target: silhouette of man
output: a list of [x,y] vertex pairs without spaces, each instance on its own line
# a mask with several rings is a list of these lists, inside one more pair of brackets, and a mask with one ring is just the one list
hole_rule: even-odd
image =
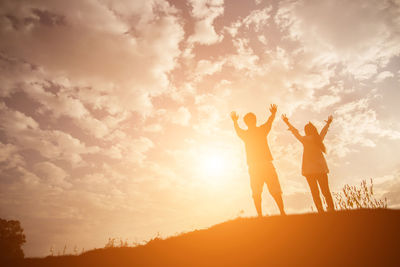
[[267,138],[277,111],[277,105],[271,105],[269,111],[270,109],[271,114],[266,123],[256,127],[256,116],[252,113],[247,113],[244,117],[244,121],[248,128],[247,130],[241,129],[238,124],[238,120],[239,116],[234,111],[231,113],[231,117],[234,123],[234,127],[237,134],[244,142],[245,146],[250,182],[254,203],[258,216],[262,217],[262,210],[261,206],[262,200],[261,196],[262,194],[264,183],[266,183],[269,191],[276,203],[280,211],[281,215],[285,215],[284,207],[281,188],[276,171],[272,162],[273,158],[268,145]]

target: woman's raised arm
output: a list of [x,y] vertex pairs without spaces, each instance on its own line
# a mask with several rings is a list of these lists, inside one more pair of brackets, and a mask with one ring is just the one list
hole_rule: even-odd
[[326,124],[322,130],[321,130],[320,134],[321,140],[324,140],[324,138],[326,135],[329,127],[333,119],[333,117],[331,114],[326,121],[325,120]]

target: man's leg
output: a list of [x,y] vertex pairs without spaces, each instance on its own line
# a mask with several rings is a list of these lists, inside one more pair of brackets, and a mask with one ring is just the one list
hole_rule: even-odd
[[328,207],[327,207],[329,211],[334,211],[334,205],[331,193],[329,187],[328,178],[327,174],[322,174],[317,177],[319,185],[324,196]]
[[249,167],[250,183],[252,192],[252,196],[257,213],[259,217],[262,217],[262,205],[261,207],[262,200],[261,196],[262,194],[263,186],[263,182],[260,178],[260,174],[259,170],[256,165],[252,167]]
[[266,171],[264,175],[265,175],[268,188],[271,195],[274,199],[280,211],[281,216],[282,215],[286,215],[285,211],[284,210],[284,205],[282,197],[282,192],[277,173],[276,172],[275,168],[272,163],[270,163],[266,164]]
[[324,210],[322,206],[322,202],[321,202],[319,190],[316,178],[312,176],[307,176],[306,179],[309,185],[314,202],[318,212],[324,212]]

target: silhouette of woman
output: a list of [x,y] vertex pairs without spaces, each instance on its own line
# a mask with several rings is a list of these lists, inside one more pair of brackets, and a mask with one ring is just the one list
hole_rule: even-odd
[[334,205],[328,182],[328,176],[329,170],[323,153],[326,153],[326,149],[323,140],[334,117],[329,116],[325,126],[319,134],[314,125],[310,122],[304,126],[305,136],[300,135],[297,129],[292,125],[290,123],[285,113],[282,117],[283,121],[288,125],[289,129],[292,133],[303,145],[304,149],[302,163],[302,175],[305,176],[310,188],[314,202],[319,213],[320,212],[324,212],[320,196],[318,185],[324,196],[328,207],[327,206],[328,211],[334,211]]

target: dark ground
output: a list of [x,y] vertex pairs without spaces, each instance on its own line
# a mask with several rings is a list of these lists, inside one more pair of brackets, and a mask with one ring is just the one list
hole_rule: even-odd
[[12,266],[44,266],[48,267],[75,266],[221,266],[371,266],[400,266],[400,210],[387,210],[362,210],[344,211],[322,214],[308,214],[266,217],[261,219],[253,218],[240,218],[217,225],[205,230],[196,231],[169,238],[165,240],[153,240],[146,245],[132,248],[120,248],[98,249],[90,251],[78,256],[64,256],[40,258],[29,258]]

